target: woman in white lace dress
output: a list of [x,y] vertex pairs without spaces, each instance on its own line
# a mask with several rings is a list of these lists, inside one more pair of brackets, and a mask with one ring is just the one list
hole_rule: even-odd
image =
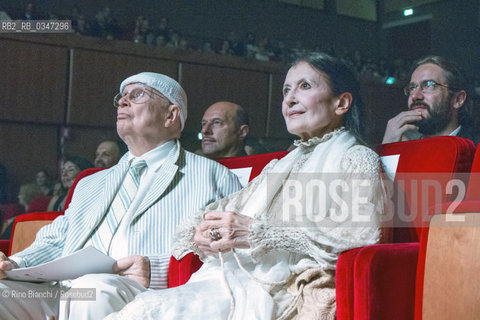
[[169,289],[144,292],[119,312],[109,315],[109,319],[335,319],[335,266],[339,254],[346,250],[379,242],[382,236],[381,222],[386,197],[380,174],[379,157],[370,149],[362,145],[359,140],[362,124],[362,106],[358,91],[358,84],[349,68],[341,61],[323,54],[317,54],[299,60],[289,69],[284,83],[282,111],[289,132],[301,138],[294,144],[298,147],[280,160],[274,160],[252,181],[242,190],[208,206],[178,227],[174,244],[173,253],[178,260],[193,250],[205,263],[184,286]]

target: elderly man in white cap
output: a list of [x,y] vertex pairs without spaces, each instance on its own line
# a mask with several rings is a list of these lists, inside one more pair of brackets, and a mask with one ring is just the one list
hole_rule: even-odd
[[[178,141],[187,116],[187,97],[181,86],[174,80],[162,74],[144,72],[125,79],[120,86],[120,92],[114,99],[114,104],[117,109],[117,132],[130,149],[120,160],[117,165],[84,178],[78,184],[69,207],[65,214],[40,230],[34,243],[25,250],[10,257],[0,256],[0,279],[8,277],[5,271],[19,267],[30,267],[63,257],[90,245],[116,260],[111,274],[88,274],[69,281],[62,281],[52,286],[51,282],[38,284],[0,280],[0,292],[43,292],[57,288],[67,292],[71,299],[58,299],[39,294],[37,298],[22,299],[4,295],[0,304],[0,319],[48,319],[53,316],[62,319],[102,319],[111,312],[119,310],[139,293],[148,290],[166,288],[172,238],[175,228],[186,216],[213,201],[239,190],[240,186],[235,176],[226,168],[210,160],[185,151]],[[77,288],[95,288],[95,297],[74,299]],[[95,261],[83,261],[88,264],[95,264]]]

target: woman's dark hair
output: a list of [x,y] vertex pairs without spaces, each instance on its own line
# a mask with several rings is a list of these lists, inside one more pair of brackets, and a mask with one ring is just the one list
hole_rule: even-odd
[[350,108],[344,116],[343,121],[344,126],[362,143],[364,143],[364,126],[365,128],[364,115],[365,111],[359,90],[359,84],[351,68],[349,67],[341,60],[324,53],[315,53],[303,56],[297,59],[292,65],[293,66],[301,62],[306,62],[319,71],[325,74],[328,79],[328,83],[333,95],[337,96],[345,92],[349,92],[352,96],[352,102]]
[[80,170],[81,171],[85,170],[85,169],[94,167],[92,163],[88,160],[82,157],[76,156],[72,156],[67,158],[66,158],[64,162],[70,161],[71,162],[75,164]]

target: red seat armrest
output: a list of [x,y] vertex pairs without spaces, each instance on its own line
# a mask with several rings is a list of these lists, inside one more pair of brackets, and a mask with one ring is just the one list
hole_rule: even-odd
[[200,260],[198,256],[192,253],[190,253],[183,257],[180,261],[172,256],[170,260],[168,274],[168,284],[169,288],[174,287],[185,284],[189,280],[190,276],[200,268],[203,263]]
[[340,255],[336,267],[335,283],[337,306],[337,320],[354,320],[354,271],[355,261],[360,251],[364,248],[356,248],[345,252]]
[[383,244],[370,246],[366,247],[360,252],[355,261],[354,271],[355,291],[354,304],[356,307],[355,319],[388,319],[392,320],[399,319],[412,319],[414,315],[415,301],[415,282],[418,257],[419,243],[400,243],[396,244]]

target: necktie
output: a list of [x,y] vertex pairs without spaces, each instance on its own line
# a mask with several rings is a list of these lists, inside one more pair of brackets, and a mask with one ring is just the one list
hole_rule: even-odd
[[91,239],[91,243],[96,248],[106,254],[108,254],[110,243],[117,229],[119,224],[135,196],[139,185],[141,170],[146,166],[146,162],[143,160],[135,160],[135,158],[125,176],[121,186],[114,198],[104,219]]

